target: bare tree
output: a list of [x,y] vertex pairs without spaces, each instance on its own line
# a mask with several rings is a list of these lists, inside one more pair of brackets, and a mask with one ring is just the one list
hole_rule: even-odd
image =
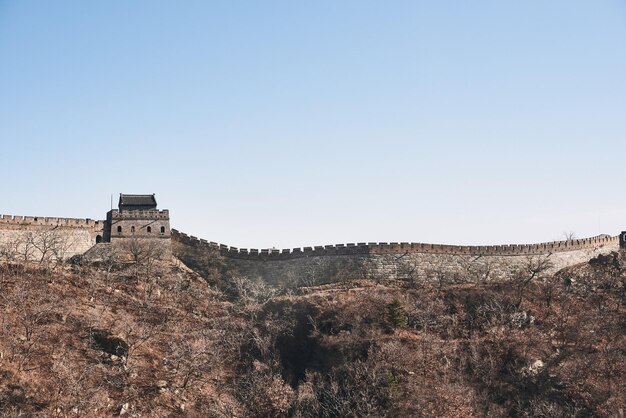
[[566,241],[572,241],[577,239],[575,232],[571,231],[567,232],[564,232],[563,235]]
[[248,312],[253,311],[271,299],[277,294],[278,290],[274,287],[264,282],[259,279],[255,280],[250,279],[244,276],[234,275],[229,277],[223,282],[225,292],[242,304],[243,310]]
[[548,257],[541,257],[528,257],[524,263],[513,276],[512,280],[514,284],[517,294],[517,305],[521,305],[525,290],[530,282],[531,282],[535,279],[542,278],[545,273],[553,267],[553,264]]
[[105,278],[105,284],[109,284],[109,277],[112,270],[120,265],[120,260],[121,256],[120,253],[120,249],[109,244],[105,251],[103,251],[101,264],[106,273]]
[[70,254],[70,250],[76,243],[75,239],[72,235],[64,233],[63,230],[56,229],[53,233],[57,235],[51,250],[56,261],[60,262],[68,258],[68,254]]
[[16,244],[17,256],[21,261],[26,262],[33,259],[35,252],[35,248],[33,244],[33,232],[29,231],[23,235],[16,238]]
[[16,339],[12,340],[11,361],[15,362],[18,371],[28,370],[31,360],[43,349],[47,349],[51,347],[42,347],[42,341],[47,331],[45,326],[52,312],[53,302],[45,289],[32,284],[21,283],[5,295],[4,300],[8,305],[16,307],[13,313],[15,332]]
[[436,283],[441,290],[445,285],[453,282],[453,275],[449,268],[449,264],[446,259],[441,258],[437,258],[431,265],[430,267],[425,269],[425,277],[430,280]]
[[37,257],[39,264],[47,264],[51,262],[59,262],[65,259],[68,251],[72,244],[72,243],[68,236],[60,229],[54,228],[55,229],[41,231],[36,233],[32,233],[27,236],[28,243],[34,248],[33,257]]
[[7,240],[0,246],[0,257],[4,259],[4,260],[8,262],[16,260],[20,253],[21,240],[17,238],[19,237],[15,237]]
[[156,261],[163,259],[166,252],[163,243],[158,240],[150,239],[142,239],[133,237],[123,241],[120,245],[119,255],[121,260],[130,262],[135,268],[135,276],[138,276],[140,269],[145,267],[145,271],[148,275],[151,269]]
[[13,261],[18,260],[24,262],[34,261],[40,264],[45,264],[63,261],[67,256],[69,250],[74,243],[71,239],[69,235],[64,233],[63,230],[55,228],[46,230],[36,231],[17,231],[19,233],[5,241],[0,247],[0,256],[7,261]]
[[[93,378],[98,372],[97,367],[89,362],[81,363],[77,364],[76,360],[66,356],[59,356],[52,360],[51,368],[53,372],[51,376],[54,383],[58,390],[52,396],[53,404],[62,406],[58,407],[59,416],[69,416],[70,411],[77,416],[89,416],[106,404],[107,400],[106,392],[102,387],[102,380]],[[64,408],[66,413],[61,415]]]
[[172,365],[172,377],[179,381],[179,385],[182,390],[187,389],[194,382],[204,379],[204,376],[212,369],[214,356],[214,349],[206,336],[202,336],[194,339],[187,339],[180,341],[175,341],[170,344],[171,356],[168,360]]
[[130,368],[132,363],[130,360],[134,360],[134,355],[140,347],[147,343],[150,340],[158,336],[161,332],[161,327],[155,324],[148,323],[144,321],[145,322],[130,324],[126,327],[124,343],[126,343],[125,355],[122,355],[123,364],[128,368]]

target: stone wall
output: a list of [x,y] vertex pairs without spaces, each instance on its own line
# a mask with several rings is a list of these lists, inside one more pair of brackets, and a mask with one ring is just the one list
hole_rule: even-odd
[[574,264],[587,261],[598,254],[619,250],[619,238],[605,235],[586,239],[526,245],[479,246],[460,246],[413,243],[363,243],[299,248],[286,250],[268,249],[241,249],[202,240],[172,229],[172,237],[180,256],[184,247],[200,250],[218,250],[225,260],[227,265],[236,271],[251,278],[259,278],[272,283],[299,283],[310,284],[360,278],[388,278],[395,279],[453,281],[462,280],[496,280],[505,279],[515,272],[538,260],[547,260],[550,264],[550,273]]
[[[20,216],[0,215],[0,258],[40,260],[44,256],[50,260],[67,259],[75,255],[84,254],[97,243],[111,240],[109,224],[114,227],[113,241],[121,247],[127,247],[136,241],[168,258],[171,253],[169,211],[165,210],[141,210],[120,212],[114,209],[108,213],[106,221],[85,219],[29,216]],[[122,232],[117,234],[117,226],[122,226]]]
[[105,223],[105,228],[104,241],[111,242],[117,239],[132,238],[132,237],[150,239],[154,238],[163,239],[169,239],[171,234],[169,215],[169,210],[132,210],[124,211],[112,210],[107,213],[107,219]]
[[50,256],[65,259],[77,254],[82,254],[94,245],[96,241],[102,238],[104,222],[96,220],[86,219],[46,217],[0,215],[0,251],[5,255],[16,252],[27,256],[31,259],[40,259],[42,251],[50,251]]
[[[586,239],[523,245],[479,246],[461,246],[414,243],[358,243],[286,249],[244,249],[206,241],[169,228],[169,211],[150,211],[150,216],[130,211],[118,213],[109,220],[123,224],[123,234],[116,239],[132,238],[133,234],[126,235],[134,225],[137,238],[160,237],[169,249],[170,232],[175,254],[185,261],[185,248],[194,248],[194,254],[216,252],[222,255],[228,267],[251,278],[259,278],[272,283],[310,284],[348,279],[375,278],[452,281],[461,279],[484,280],[504,279],[530,262],[542,259],[548,260],[551,266],[550,271],[556,271],[564,267],[586,261],[600,253],[615,251],[619,248],[619,236],[604,235]],[[53,239],[57,240],[61,259],[84,253],[103,238],[106,222],[88,219],[15,216],[0,215],[0,254],[12,250],[24,250],[23,243]],[[35,247],[29,257],[36,259],[41,255]],[[152,225],[151,233],[147,232],[147,225]],[[165,228],[164,235],[160,234],[161,225]]]

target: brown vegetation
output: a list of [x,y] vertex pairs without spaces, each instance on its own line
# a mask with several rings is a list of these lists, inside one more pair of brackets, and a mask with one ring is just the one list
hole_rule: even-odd
[[626,264],[618,253],[610,254],[547,276],[548,261],[532,260],[506,282],[497,283],[481,280],[464,283],[374,280],[348,281],[323,286],[275,287],[227,272],[218,255],[187,254],[197,272],[175,260],[164,264],[143,247],[128,264],[112,258],[99,266],[61,263],[56,269],[45,268],[38,262],[13,262],[0,264],[0,415],[9,417],[142,416],[240,417],[447,416],[583,417],[616,415],[626,408]]

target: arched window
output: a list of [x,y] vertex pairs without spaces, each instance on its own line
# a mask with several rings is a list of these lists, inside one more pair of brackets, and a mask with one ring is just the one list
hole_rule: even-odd
[[96,238],[96,243],[101,243],[102,241],[102,237],[101,235],[97,235]]
[[147,228],[147,233],[151,233],[152,231],[151,226],[147,226],[146,230]]
[[161,226],[160,231],[161,234],[164,234],[165,232],[165,227],[163,226]]
[[118,226],[117,229],[117,233],[120,234],[122,233],[122,226]]
[[134,234],[135,232],[135,226],[131,226],[131,233]]

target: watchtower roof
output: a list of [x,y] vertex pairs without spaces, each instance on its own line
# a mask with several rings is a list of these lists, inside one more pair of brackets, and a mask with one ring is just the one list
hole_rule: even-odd
[[157,208],[157,204],[154,193],[150,195],[128,194],[120,194],[120,197],[118,206],[120,211],[129,210],[149,210]]

